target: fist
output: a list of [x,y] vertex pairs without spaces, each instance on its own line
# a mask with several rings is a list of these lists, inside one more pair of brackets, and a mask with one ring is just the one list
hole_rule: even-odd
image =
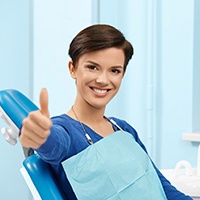
[[23,147],[38,149],[41,145],[45,143],[50,133],[50,129],[52,125],[48,108],[48,94],[47,90],[43,88],[40,93],[40,110],[34,111],[29,113],[28,117],[23,120],[21,132],[19,139]]

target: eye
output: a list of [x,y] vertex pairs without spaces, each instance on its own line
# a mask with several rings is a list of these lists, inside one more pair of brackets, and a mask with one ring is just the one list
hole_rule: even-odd
[[118,69],[112,69],[111,72],[115,74],[120,74],[122,71]]
[[87,68],[91,70],[98,70],[98,68],[94,65],[88,65]]

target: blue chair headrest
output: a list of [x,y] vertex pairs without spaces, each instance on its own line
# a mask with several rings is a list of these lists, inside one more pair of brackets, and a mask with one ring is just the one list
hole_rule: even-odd
[[10,90],[4,90],[0,91],[0,106],[8,116],[19,129],[22,125],[23,119],[27,117],[29,112],[36,110],[38,110],[38,107],[24,95],[18,91],[13,89],[8,89]]

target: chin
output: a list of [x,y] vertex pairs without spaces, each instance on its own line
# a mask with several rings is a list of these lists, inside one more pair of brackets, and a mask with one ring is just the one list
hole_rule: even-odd
[[93,102],[92,104],[91,102],[88,104],[94,108],[99,110],[100,109],[104,109],[106,107],[107,103],[104,104],[100,103],[99,104],[95,102],[96,103]]
[[87,101],[89,105],[97,109],[105,109],[105,108],[112,98],[95,98],[93,99],[91,98]]

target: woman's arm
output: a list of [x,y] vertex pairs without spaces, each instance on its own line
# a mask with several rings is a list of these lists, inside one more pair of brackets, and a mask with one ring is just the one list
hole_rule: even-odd
[[161,182],[166,195],[168,200],[192,200],[192,198],[191,197],[186,195],[178,190],[172,185],[171,184],[162,174],[157,168],[153,162],[153,164],[155,169],[158,175]]
[[60,163],[67,158],[67,156],[69,153],[71,145],[71,139],[69,136],[69,135],[65,129],[61,126],[53,123],[53,124],[50,130],[50,134],[45,143],[42,145],[37,149],[35,149],[36,151],[44,161],[45,161],[52,164],[58,164]]

